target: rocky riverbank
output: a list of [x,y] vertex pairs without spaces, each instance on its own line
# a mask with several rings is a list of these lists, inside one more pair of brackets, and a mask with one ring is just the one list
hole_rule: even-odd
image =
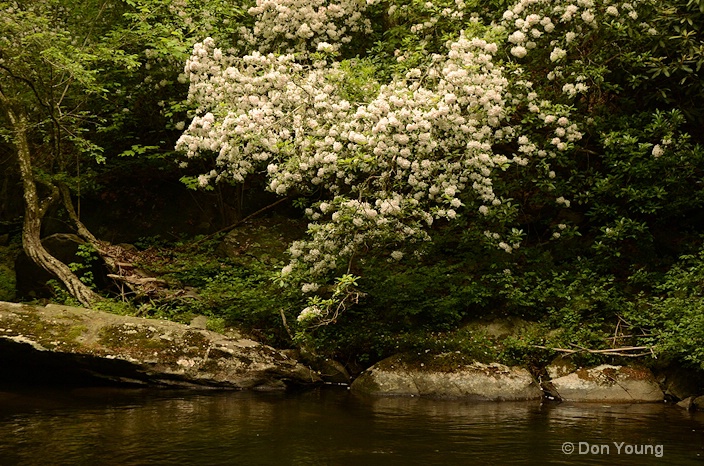
[[125,383],[138,385],[273,390],[293,385],[304,385],[320,382],[318,375],[297,361],[272,348],[249,339],[234,336],[230,337],[207,330],[198,320],[190,326],[168,321],[117,315],[88,309],[54,305],[43,307],[4,302],[0,302],[0,379],[4,384],[38,381],[54,383],[95,382]]
[[378,363],[358,377],[352,385],[354,391],[373,395],[424,396],[500,401],[534,400],[544,397],[559,400],[575,402],[656,402],[664,400],[665,394],[652,372],[647,368],[606,365],[602,365],[592,368],[575,368],[570,371],[564,371],[564,367],[548,366],[548,372],[556,376],[539,381],[525,368],[508,366],[496,363],[486,364],[465,360],[460,354],[441,354],[418,359],[404,355],[394,356]]
[[[0,382],[85,383],[101,382],[153,386],[271,390],[328,382],[345,383],[350,378],[342,366],[330,360],[314,370],[299,362],[296,351],[281,351],[235,334],[228,336],[205,329],[205,318],[197,318],[189,325],[161,320],[118,315],[94,310],[58,305],[38,306],[0,302]],[[420,396],[489,401],[511,401],[549,399],[576,402],[634,403],[676,401],[686,410],[704,409],[703,386],[682,371],[670,370],[655,374],[646,367],[603,364],[595,367],[575,367],[569,359],[557,358],[538,378],[524,367],[511,367],[497,363],[479,363],[459,353],[413,355],[400,354],[381,361],[361,373],[350,386],[354,393],[379,396]]]

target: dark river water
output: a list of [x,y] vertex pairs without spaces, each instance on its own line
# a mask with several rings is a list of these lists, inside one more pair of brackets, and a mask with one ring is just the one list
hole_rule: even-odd
[[622,464],[704,465],[704,413],[691,414],[667,404],[633,405],[511,403],[471,402],[409,398],[372,398],[356,396],[343,389],[323,389],[299,393],[191,392],[94,388],[45,390],[31,389],[0,392],[0,465],[397,465]]

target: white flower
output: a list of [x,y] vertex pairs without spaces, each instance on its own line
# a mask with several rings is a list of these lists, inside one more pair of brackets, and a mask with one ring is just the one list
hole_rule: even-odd
[[308,293],[317,291],[319,289],[319,285],[315,283],[306,283],[304,284],[303,284],[301,289],[303,293]]
[[655,158],[657,158],[664,154],[664,150],[662,148],[659,144],[657,144],[653,146],[652,152],[652,156]]
[[527,51],[525,47],[521,46],[515,46],[511,48],[510,53],[514,56],[518,58],[524,58],[527,53]]
[[303,309],[297,318],[297,321],[303,322],[314,319],[322,315],[322,310],[316,306],[310,306]]
[[521,44],[525,42],[526,37],[524,33],[519,30],[518,30],[514,32],[508,37],[509,42],[516,44]]
[[317,46],[317,51],[321,52],[325,52],[327,53],[335,51],[336,47],[332,45],[327,42],[319,42]]
[[566,50],[562,49],[558,47],[555,47],[551,53],[550,58],[550,60],[554,62],[560,60],[565,57],[566,57],[567,53]]
[[498,245],[498,247],[504,250],[505,252],[510,253],[511,253],[513,249],[511,246],[504,242],[500,242]]

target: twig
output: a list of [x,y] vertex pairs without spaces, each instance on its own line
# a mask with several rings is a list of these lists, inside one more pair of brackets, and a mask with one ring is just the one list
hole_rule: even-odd
[[[604,354],[613,356],[636,357],[640,357],[650,355],[654,356],[653,348],[648,346],[635,346],[605,349],[595,350],[582,347],[575,345],[578,349],[555,348],[538,345],[532,345],[536,348],[571,354],[585,353],[598,354]],[[649,352],[636,354],[630,353],[624,353],[624,351],[641,351],[646,350]]]
[[292,341],[294,337],[287,323],[287,320],[283,309],[280,309],[280,314],[282,318],[283,325],[288,334]]
[[193,243],[193,245],[196,245],[213,238],[218,235],[223,233],[228,232],[251,219],[264,212],[271,209],[289,199],[288,195],[267,206],[262,208],[255,212],[240,220],[199,240]]

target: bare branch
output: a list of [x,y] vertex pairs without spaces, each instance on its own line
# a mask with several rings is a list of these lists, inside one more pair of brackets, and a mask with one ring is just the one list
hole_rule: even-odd
[[251,219],[273,208],[287,200],[290,198],[287,196],[269,205],[262,208],[242,219],[197,241],[192,244],[196,245],[211,239],[220,234],[228,232]]
[[[633,346],[616,348],[595,350],[576,346],[580,349],[572,349],[548,347],[539,345],[532,345],[536,348],[571,354],[589,353],[592,354],[603,354],[612,356],[635,357],[639,357],[651,355],[654,356],[653,347],[645,346]],[[646,350],[649,352],[641,353],[625,353],[628,351],[642,351]]]

